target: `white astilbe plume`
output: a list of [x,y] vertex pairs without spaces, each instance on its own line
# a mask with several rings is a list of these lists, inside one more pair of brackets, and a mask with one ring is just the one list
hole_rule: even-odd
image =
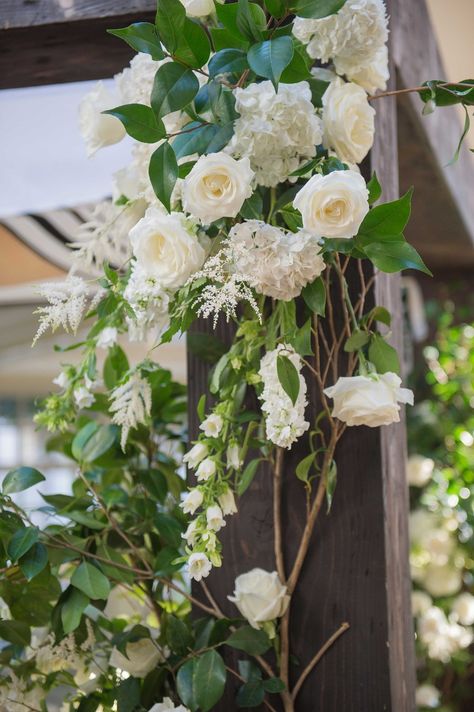
[[142,378],[139,371],[135,371],[126,382],[114,389],[111,394],[111,402],[110,411],[113,413],[112,422],[121,427],[121,444],[122,450],[125,450],[128,434],[131,429],[136,427],[140,424],[144,424],[151,411],[152,400],[151,387],[149,383],[146,379]]
[[89,290],[85,281],[78,276],[70,275],[63,281],[49,282],[38,285],[38,294],[50,303],[46,306],[39,306],[34,313],[39,315],[39,326],[33,341],[33,346],[49,327],[54,331],[60,327],[64,328],[66,332],[76,333],[82,318],[87,308],[93,306],[93,302],[89,302]]
[[[292,346],[285,344],[279,344],[277,348],[265,354],[261,361],[259,373],[263,381],[264,387],[260,398],[262,402],[262,410],[265,416],[267,438],[279,447],[288,448],[309,428],[309,424],[304,418],[304,414],[307,403],[306,392],[307,388],[305,380],[301,374],[301,358],[294,350]],[[277,366],[277,359],[279,355],[286,356],[292,363],[298,371],[300,384],[298,396],[294,405],[282,387],[278,377]]]

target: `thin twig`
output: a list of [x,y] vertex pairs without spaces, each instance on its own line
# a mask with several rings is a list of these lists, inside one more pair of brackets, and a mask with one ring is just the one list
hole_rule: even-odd
[[326,642],[320,649],[303,671],[293,689],[292,696],[294,702],[305,680],[327,651],[345,631],[347,631],[350,627],[349,623],[344,622],[339,628]]
[[276,450],[276,455],[274,468],[273,487],[273,512],[274,534],[274,548],[277,571],[281,582],[284,584],[286,579],[285,571],[283,547],[281,511],[282,487],[282,477],[283,459],[284,453],[283,448],[278,447]]
[[[418,93],[422,91],[430,91],[430,88],[427,86],[417,86],[419,87],[414,87],[395,90],[380,93],[373,95],[368,95],[368,100],[371,101],[379,98],[397,95],[412,93]],[[474,84],[464,84],[460,82],[450,82],[436,85],[436,88],[442,88],[457,87],[461,85],[467,89],[474,88]]]

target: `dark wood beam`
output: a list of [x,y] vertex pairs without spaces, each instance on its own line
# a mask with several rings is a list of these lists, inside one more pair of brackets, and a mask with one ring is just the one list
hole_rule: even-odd
[[109,17],[134,14],[139,17],[141,13],[154,11],[156,7],[156,0],[0,0],[0,29],[25,28],[31,28],[41,25],[47,25],[57,23],[65,23]]

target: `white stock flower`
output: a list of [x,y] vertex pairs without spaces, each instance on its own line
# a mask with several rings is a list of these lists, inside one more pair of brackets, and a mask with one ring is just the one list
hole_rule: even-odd
[[440,702],[440,693],[438,689],[430,684],[426,683],[421,685],[416,688],[416,704],[418,707],[435,708],[439,706]]
[[216,414],[211,414],[201,423],[199,427],[204,433],[206,437],[217,437],[221,431],[224,423],[223,419],[220,415]]
[[408,482],[411,486],[424,487],[430,480],[432,476],[434,468],[434,462],[432,459],[424,457],[420,455],[413,455],[408,458],[407,465],[407,478]]
[[170,289],[176,289],[183,285],[191,275],[202,266],[206,253],[199,243],[197,237],[187,229],[184,215],[178,213],[164,214],[158,208],[149,207],[144,216],[130,231],[130,236],[133,252],[141,269],[148,276],[156,279],[161,288]]
[[196,552],[190,555],[188,562],[188,571],[190,578],[199,581],[203,578],[207,577],[211,571],[212,565],[207,556],[203,553]]
[[453,602],[451,609],[457,620],[463,625],[468,626],[474,624],[474,596],[468,592],[460,593]]
[[304,228],[319,237],[338,238],[350,238],[356,235],[363,220],[369,210],[368,191],[364,178],[357,172],[350,170],[333,171],[327,175],[315,174],[294,197],[293,206],[301,212]]
[[369,376],[340,377],[336,384],[324,390],[325,395],[334,400],[332,415],[350,426],[365,425],[373,427],[399,422],[400,418],[400,403],[413,405],[413,392],[409,389],[401,388],[401,380],[397,374],[390,372],[382,374],[373,374]]
[[432,600],[430,596],[426,593],[424,591],[414,590],[411,595],[411,603],[412,613],[414,617],[418,617],[424,614],[432,605]]
[[206,511],[206,517],[207,525],[209,530],[217,532],[226,525],[221,508],[217,505],[213,505],[208,507]]
[[238,511],[236,504],[234,495],[231,489],[228,487],[218,498],[219,503],[223,513],[226,516],[234,514]]
[[111,666],[127,672],[132,676],[138,678],[143,678],[156,667],[159,662],[163,660],[163,656],[161,652],[150,638],[143,638],[134,642],[130,642],[126,644],[126,656],[115,647],[112,651],[109,663]]
[[441,565],[431,564],[425,568],[423,575],[423,585],[430,594],[434,597],[442,597],[456,594],[460,589],[462,585],[462,572],[450,564]]
[[287,594],[287,588],[281,582],[276,571],[271,573],[259,568],[255,568],[247,573],[238,576],[235,581],[233,596],[228,596],[229,600],[234,603],[240,612],[248,621],[251,626],[256,629],[261,628],[263,623],[274,620],[284,615],[291,597]]
[[168,697],[164,697],[161,703],[156,703],[150,708],[148,712],[190,712],[188,708],[182,705],[175,706],[171,699]]
[[131,429],[145,423],[151,412],[152,400],[152,396],[150,383],[145,379],[141,377],[140,373],[137,371],[130,375],[126,381],[112,390],[110,397],[111,402],[110,411],[113,415],[111,421],[121,427],[121,444],[122,450],[125,450],[128,434]]
[[312,103],[310,85],[306,82],[291,84],[279,83],[277,94],[270,80],[257,83],[253,83],[244,89],[238,88],[234,90],[236,101],[235,109],[240,115],[234,123],[234,134],[226,150],[235,156],[248,157],[258,184],[269,187],[274,186],[283,181],[303,163],[315,155],[317,146],[322,142],[321,122]]
[[119,102],[100,80],[90,92],[83,97],[79,106],[79,128],[85,144],[88,157],[94,155],[100,148],[117,143],[122,140],[126,132],[121,120],[111,115],[101,113],[116,107]]
[[[385,6],[382,0],[348,0],[338,13],[319,19],[295,18],[293,32],[296,37],[307,46],[307,51],[310,57],[326,63],[333,60],[337,74],[353,76],[360,74],[362,79],[361,84],[365,81],[368,89],[373,90],[377,88],[384,89],[388,74],[387,59],[380,55],[388,38],[388,23]],[[367,84],[367,73],[371,80]]]
[[193,514],[201,505],[203,501],[203,494],[199,489],[195,488],[190,490],[184,495],[183,500],[180,505],[184,513]]
[[210,478],[215,474],[217,469],[216,464],[214,460],[210,458],[205,458],[198,466],[196,471],[197,481],[206,481]]
[[318,238],[303,230],[294,233],[258,220],[248,220],[237,224],[230,230],[227,242],[232,261],[232,268],[259,293],[281,300],[288,301],[298,296],[303,288],[321,274],[325,267],[324,261],[320,254],[321,248],[318,242]]
[[213,0],[180,0],[186,10],[186,14],[190,17],[198,17],[196,18],[206,17],[213,13],[214,13],[215,9]]
[[198,442],[185,454],[183,458],[183,462],[187,464],[191,468],[196,468],[199,463],[207,456],[208,452],[208,446],[204,443]]
[[118,333],[117,329],[114,327],[105,327],[100,333],[97,340],[96,344],[98,348],[102,348],[106,349],[111,347],[115,345],[117,341]]
[[249,159],[245,157],[238,161],[222,151],[200,157],[184,180],[182,188],[182,198],[184,210],[204,223],[208,224],[222,217],[236,217],[245,200],[251,196],[252,192],[251,184],[255,174],[250,167]]
[[[263,390],[260,396],[262,403],[262,410],[265,416],[266,435],[269,440],[280,447],[288,448],[309,428],[309,424],[304,418],[304,414],[307,403],[306,394],[307,389],[305,380],[301,374],[301,358],[294,350],[292,346],[280,343],[277,348],[265,354],[261,360],[259,373],[263,382]],[[286,356],[298,370],[300,383],[298,396],[294,405],[289,397],[283,389],[279,380],[277,370],[277,359],[279,355]]]
[[365,91],[353,82],[345,83],[338,77],[328,87],[322,98],[323,109],[324,142],[326,147],[334,150],[340,160],[351,163],[360,163],[365,157],[372,146],[374,137],[374,121],[375,111],[369,104]]
[[80,386],[73,391],[74,399],[76,406],[80,409],[89,407],[94,403],[95,399],[94,395],[84,386]]

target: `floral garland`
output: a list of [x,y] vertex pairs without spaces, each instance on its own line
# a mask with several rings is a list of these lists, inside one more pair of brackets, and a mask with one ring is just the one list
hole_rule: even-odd
[[[268,696],[279,694],[286,712],[292,712],[305,680],[324,653],[349,627],[345,622],[305,666],[290,688],[290,606],[324,499],[330,507],[336,481],[336,447],[346,427],[387,425],[400,421],[401,404],[413,403],[413,393],[400,385],[398,354],[388,342],[391,316],[383,306],[365,307],[377,270],[392,273],[408,268],[430,272],[402,234],[410,214],[411,192],[393,202],[379,203],[382,190],[375,173],[367,183],[358,167],[373,146],[375,110],[369,92],[385,90],[388,77],[388,22],[383,0],[266,0],[265,6],[244,0],[224,5],[205,0],[158,0],[156,21],[110,31],[139,53],[114,80],[113,92],[100,83],[81,102],[80,123],[89,156],[129,135],[134,141],[131,164],[114,175],[112,199],[101,204],[76,238],[76,266],[63,284],[43,285],[38,338],[49,328],[76,332],[84,316],[94,323],[79,346],[84,351],[79,366],[66,365],[56,380],[59,391],[47,397],[35,421],[64,438],[61,446],[79,465],[74,495],[88,504],[54,502],[55,512],[71,521],[39,531],[8,495],[40,482],[40,473],[11,472],[1,505],[20,528],[8,529],[5,543],[10,563],[29,580],[53,570],[55,550],[62,547],[79,568],[54,568],[65,593],[56,600],[51,630],[57,647],[46,656],[63,661],[42,673],[37,654],[21,653],[47,689],[65,679],[40,676],[81,667],[66,651],[82,642],[89,653],[86,666],[89,676],[99,657],[95,643],[108,660],[100,673],[102,692],[84,693],[103,708],[167,710],[211,710],[224,694],[227,672],[239,680],[238,706],[274,709]],[[235,323],[235,336],[229,350],[210,338],[203,348],[215,356],[210,388],[215,404],[207,409],[205,395],[199,403],[200,435],[182,459],[190,471],[187,493],[173,465],[156,439],[159,426],[172,438],[168,405],[174,391],[169,378],[149,359],[130,367],[117,339],[168,341],[178,332],[185,333],[198,316],[227,319]],[[203,580],[226,559],[218,534],[263,464],[273,472],[276,571],[255,570],[238,575],[231,601],[249,625],[237,626],[223,615]],[[283,557],[280,509],[285,451],[303,437],[309,446],[295,473],[307,492],[308,512],[296,558],[287,571]],[[152,632],[142,623],[126,628],[97,613],[97,600],[110,602],[111,582],[131,587],[130,572],[158,620]],[[436,81],[415,89],[428,108],[449,103],[473,104],[472,84]],[[35,692],[12,663],[5,701],[30,709]],[[228,671],[217,648],[225,644],[252,656]],[[307,382],[315,383],[322,409],[313,423],[307,416]],[[187,601],[213,618],[206,631],[186,620]],[[186,575],[203,587],[205,604],[186,588]],[[253,390],[262,407],[259,413],[247,409],[245,396]],[[345,277],[355,264],[360,287],[351,290]],[[42,556],[36,566],[27,558],[37,545]],[[153,535],[140,526],[140,512],[145,522],[151,517]],[[101,425],[91,416],[100,411],[110,422]],[[94,283],[77,276],[85,270],[98,278]],[[5,583],[4,598],[13,606],[12,590]],[[100,378],[97,355],[107,353]],[[121,546],[114,558],[108,537]],[[301,297],[302,315],[296,316],[295,299]],[[70,702],[81,709],[81,694]]]

